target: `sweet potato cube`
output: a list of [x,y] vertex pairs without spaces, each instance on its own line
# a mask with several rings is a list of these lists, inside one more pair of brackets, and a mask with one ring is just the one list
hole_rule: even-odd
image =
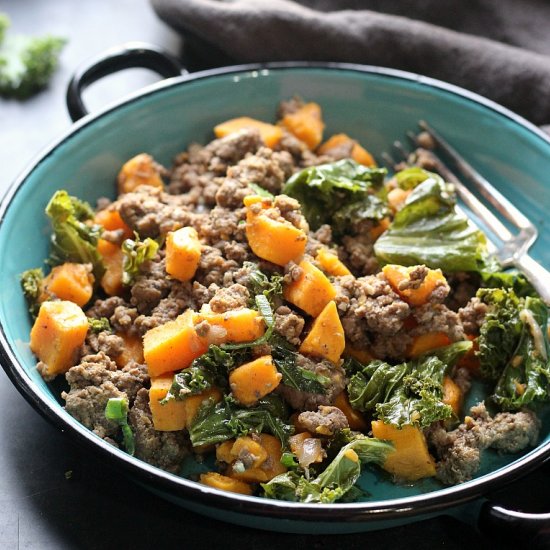
[[198,336],[194,327],[194,319],[195,315],[193,311],[189,310],[177,318],[164,324],[151,329],[145,333],[143,340],[144,350],[144,357],[151,377],[159,376],[164,373],[177,371],[188,367],[194,359],[205,353],[208,347],[206,340]]
[[147,185],[160,188],[163,188],[163,182],[158,167],[154,161],[153,157],[145,153],[141,153],[127,161],[122,167],[117,177],[118,189],[118,193],[122,194],[131,192],[141,185]]
[[131,238],[133,235],[133,231],[124,221],[120,215],[119,211],[111,207],[109,207],[99,211],[95,215],[94,222],[99,225],[101,225],[104,229],[109,231],[122,230],[123,234],[123,238]]
[[413,358],[417,357],[432,350],[449,345],[451,341],[448,335],[443,332],[431,332],[423,334],[414,337],[411,347],[409,348],[408,355]]
[[273,364],[271,355],[265,355],[234,369],[229,376],[229,381],[232,392],[236,399],[242,404],[246,406],[253,405],[259,399],[272,392],[280,383],[282,376]]
[[151,387],[149,391],[149,405],[152,415],[154,429],[158,431],[176,431],[183,430],[186,426],[186,413],[184,401],[174,400],[170,400],[165,404],[161,404],[160,401],[165,398],[173,382],[173,377],[171,374],[151,378]]
[[166,270],[169,275],[183,282],[190,280],[194,277],[200,261],[201,255],[201,244],[196,230],[191,227],[183,227],[175,231],[168,233],[166,239]]
[[65,372],[74,365],[78,350],[84,341],[88,330],[88,319],[80,307],[71,301],[44,301],[41,306],[30,335],[30,347],[33,352],[45,366],[41,368],[41,375],[47,380],[53,379],[56,375]]
[[302,271],[301,275],[294,281],[284,286],[283,295],[285,299],[298,307],[313,317],[317,317],[329,302],[335,298],[336,294],[336,290],[325,275],[309,261],[303,260],[298,264]]
[[242,481],[214,472],[208,472],[200,475],[200,482],[205,485],[222,490],[247,495],[252,495],[252,489],[250,485]]
[[253,341],[262,336],[265,331],[265,323],[262,317],[258,311],[247,308],[240,308],[220,313],[214,313],[206,303],[198,314],[199,319],[205,320],[210,324],[222,328],[225,332],[221,331],[220,343],[229,342],[239,343]]
[[216,460],[219,462],[224,462],[228,464],[232,463],[235,457],[231,454],[231,450],[235,441],[234,439],[230,439],[222,442],[216,446]]
[[369,426],[361,413],[352,408],[346,391],[344,389],[336,398],[333,405],[341,410],[347,418],[350,429],[365,432]]
[[304,105],[294,112],[286,115],[282,118],[281,123],[287,130],[300,140],[306,144],[309,149],[314,150],[322,141],[324,126],[321,109],[318,104],[311,102]]
[[231,119],[214,127],[214,133],[217,138],[222,138],[233,133],[246,129],[257,129],[261,138],[267,147],[274,148],[279,142],[282,136],[282,130],[280,127],[270,124],[248,117],[239,117],[237,118]]
[[103,263],[105,268],[105,272],[102,277],[100,283],[105,292],[110,296],[121,295],[123,288],[122,278],[123,270],[123,264],[124,256],[121,247],[104,239],[99,239],[97,248],[102,257]]
[[298,259],[304,254],[307,238],[303,230],[296,227],[286,220],[282,219],[272,219],[261,212],[255,212],[250,206],[259,201],[252,200],[256,197],[252,196],[245,199],[245,204],[247,208],[247,215],[245,231],[249,245],[254,253],[259,257],[281,266],[286,265],[289,261]]
[[189,428],[194,421],[195,417],[203,403],[209,400],[211,400],[217,403],[220,402],[223,396],[220,390],[216,387],[212,387],[199,394],[187,396],[183,401],[185,410],[186,428]]
[[92,297],[94,278],[92,273],[91,264],[67,263],[54,267],[43,282],[43,293],[47,299],[53,297],[73,302],[82,308]]
[[299,349],[300,353],[324,358],[336,364],[345,348],[345,338],[344,331],[338,313],[335,301],[330,301],[316,318],[313,323],[310,331],[302,343]]
[[428,451],[427,443],[423,433],[417,426],[407,425],[399,429],[391,425],[385,424],[381,421],[372,421],[372,428],[373,436],[377,438],[390,441],[396,449],[387,456],[383,468],[397,478],[407,481],[415,481],[422,478],[434,476],[436,472],[435,463]]
[[351,346],[347,345],[344,351],[344,356],[354,358],[358,361],[363,364],[367,364],[371,361],[375,359],[374,355],[368,350],[364,349],[358,349]]
[[316,262],[320,265],[323,271],[330,276],[341,276],[352,275],[352,273],[338,257],[336,253],[324,247],[319,249],[315,258]]
[[443,397],[442,402],[448,405],[452,408],[455,415],[459,417],[463,402],[464,396],[460,387],[453,381],[451,377],[445,376],[443,379]]
[[144,364],[143,345],[143,339],[139,336],[118,331],[117,336],[121,337],[124,341],[124,347],[122,353],[115,358],[115,362],[119,368],[122,368],[132,360],[140,364]]
[[317,153],[321,155],[336,153],[337,158],[351,158],[360,164],[367,166],[376,166],[376,162],[370,153],[366,150],[355,140],[343,133],[339,133],[332,136],[318,148]]
[[386,218],[381,219],[377,224],[370,228],[369,233],[370,237],[372,241],[376,241],[389,227],[391,223],[389,217],[384,217]]
[[240,471],[236,471],[230,466],[227,473],[231,477],[242,481],[251,482],[266,482],[278,475],[287,472],[286,467],[281,464],[282,451],[282,447],[279,439],[271,435],[263,433],[259,435],[261,447],[266,451],[267,457],[259,467],[253,467]]
[[445,284],[446,280],[440,269],[429,269],[426,276],[419,286],[400,289],[400,286],[410,280],[410,274],[416,266],[408,267],[390,264],[387,264],[382,270],[386,278],[394,291],[405,301],[411,305],[415,306],[419,306],[427,303],[432,292],[441,284]]
[[236,439],[232,447],[230,452],[233,461],[239,460],[246,463],[252,463],[252,467],[260,467],[265,462],[268,457],[267,450],[258,442],[249,436],[241,436]]

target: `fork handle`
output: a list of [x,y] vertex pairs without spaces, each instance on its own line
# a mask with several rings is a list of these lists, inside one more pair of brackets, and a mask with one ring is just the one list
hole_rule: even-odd
[[535,289],[547,306],[550,306],[550,272],[533,259],[527,254],[523,254],[515,258],[514,264],[526,277]]

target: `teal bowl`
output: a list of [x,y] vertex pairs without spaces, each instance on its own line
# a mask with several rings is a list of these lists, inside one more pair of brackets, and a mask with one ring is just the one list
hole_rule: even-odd
[[484,494],[533,470],[550,456],[550,421],[546,417],[539,446],[523,455],[506,456],[487,452],[477,479],[448,489],[428,480],[413,486],[395,485],[382,476],[366,471],[359,482],[368,495],[361,502],[326,505],[291,503],[226,493],[199,484],[184,477],[201,468],[193,462],[185,465],[182,477],[159,470],[116,449],[82,426],[65,411],[53,388],[41,379],[28,344],[31,324],[17,278],[22,271],[42,264],[48,252],[49,224],[44,214],[45,205],[55,190],[62,188],[93,203],[101,196],[114,197],[114,179],[123,161],[144,150],[166,165],[192,141],[206,142],[212,138],[212,127],[221,121],[243,115],[273,121],[278,102],[298,94],[323,106],[327,135],[342,131],[356,138],[375,155],[390,149],[394,139],[399,139],[421,119],[427,119],[505,195],[536,223],[541,235],[532,250],[533,257],[548,268],[550,264],[550,232],[545,232],[550,202],[550,139],[533,125],[492,102],[459,88],[417,75],[373,67],[338,64],[295,64],[231,67],[167,79],[74,124],[71,130],[43,153],[13,185],[0,206],[0,256],[3,260],[0,275],[0,351],[3,368],[26,399],[44,416],[102,460],[109,461],[149,489],[182,506],[207,515],[239,524],[290,532],[339,533],[370,530],[413,521],[444,513],[475,513]]

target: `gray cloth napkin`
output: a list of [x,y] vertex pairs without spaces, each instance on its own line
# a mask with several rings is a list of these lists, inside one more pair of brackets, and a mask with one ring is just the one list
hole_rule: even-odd
[[206,0],[151,0],[153,7],[163,20],[185,36],[192,37],[223,55],[220,62],[258,62],[288,60],[341,61],[385,66],[415,72],[453,83],[495,100],[538,124],[550,124],[550,2],[542,0]]

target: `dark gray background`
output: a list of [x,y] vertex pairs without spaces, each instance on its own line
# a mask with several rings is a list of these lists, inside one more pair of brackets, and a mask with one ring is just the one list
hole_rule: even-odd
[[[299,536],[265,532],[238,527],[209,519],[179,508],[151,494],[73,444],[70,438],[52,427],[28,405],[0,369],[0,549],[56,549],[165,548],[288,549],[292,548],[333,549],[385,548],[389,549],[486,548],[490,542],[471,528],[448,516],[389,530],[347,536]],[[29,33],[53,33],[67,37],[69,41],[62,55],[60,68],[48,89],[26,102],[0,100],[0,191],[2,195],[13,180],[43,147],[64,133],[71,124],[65,108],[65,89],[72,72],[79,63],[107,48],[128,40],[148,41],[165,47],[176,55],[182,52],[180,39],[156,18],[146,0],[0,0],[0,10],[11,17],[14,31]],[[92,109],[154,80],[154,76],[145,71],[133,70],[106,79],[86,92],[86,101]],[[501,494],[500,500],[540,511],[536,495],[550,494],[548,467]],[[66,479],[66,471],[72,471],[72,478]]]

